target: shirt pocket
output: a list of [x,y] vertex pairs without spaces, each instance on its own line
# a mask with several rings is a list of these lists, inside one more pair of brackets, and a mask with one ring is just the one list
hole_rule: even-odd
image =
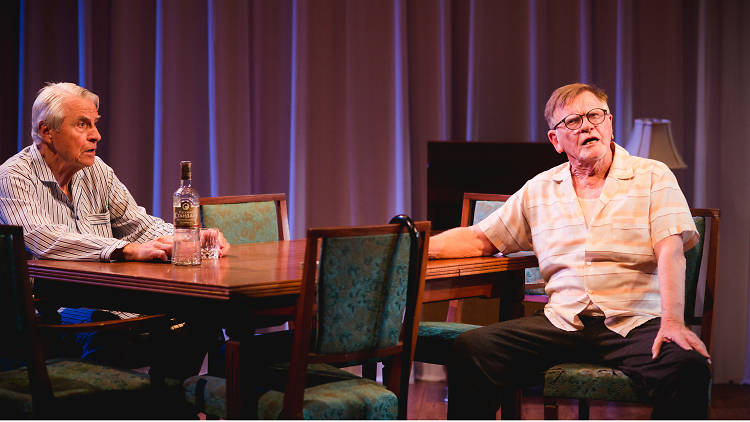
[[85,217],[86,221],[86,225],[91,228],[92,232],[97,235],[107,237],[112,237],[111,230],[110,221],[110,217],[109,213],[94,213],[96,214],[91,214]]

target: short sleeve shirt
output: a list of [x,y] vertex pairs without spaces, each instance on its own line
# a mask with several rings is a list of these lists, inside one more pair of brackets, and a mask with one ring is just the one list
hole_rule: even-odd
[[542,173],[530,180],[500,208],[478,224],[490,241],[503,253],[534,249],[550,300],[543,311],[553,325],[568,332],[583,328],[579,315],[591,301],[604,313],[606,327],[624,336],[632,329],[653,318],[660,316],[661,306],[657,274],[657,260],[653,246],[670,235],[681,235],[685,251],[697,243],[698,235],[687,202],[673,174],[666,165],[658,161],[630,156],[626,150],[614,143],[614,157],[598,202],[594,207],[588,229],[572,183],[569,163],[565,163]]

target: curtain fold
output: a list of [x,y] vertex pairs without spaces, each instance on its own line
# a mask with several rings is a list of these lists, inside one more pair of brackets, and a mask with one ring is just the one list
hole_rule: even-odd
[[626,144],[635,117],[670,118],[675,141],[689,168],[675,172],[691,206],[721,208],[723,225],[714,357],[714,382],[749,380],[750,231],[748,123],[750,90],[748,53],[750,6],[741,0],[618,0],[612,3],[589,0],[433,0],[348,1],[344,0],[12,0],[2,4],[2,39],[8,53],[2,69],[0,115],[3,129],[2,160],[18,151],[17,138],[28,146],[31,103],[45,81],[72,81],[86,85],[101,96],[101,157],[112,166],[139,203],[151,212],[171,220],[171,195],[178,184],[178,161],[192,160],[195,187],[204,196],[286,192],[294,238],[304,237],[307,226],[380,224],[401,211],[426,219],[427,142],[431,140],[478,140],[504,142],[548,142],[542,108],[553,88],[578,80],[597,84],[609,93],[617,142]]

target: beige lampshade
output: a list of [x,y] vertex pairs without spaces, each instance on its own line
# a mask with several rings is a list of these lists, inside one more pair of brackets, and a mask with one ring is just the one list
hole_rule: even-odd
[[626,148],[631,155],[654,159],[662,162],[672,169],[682,169],[687,167],[674,145],[671,129],[671,121],[666,119],[643,118],[635,119],[634,126],[630,139]]

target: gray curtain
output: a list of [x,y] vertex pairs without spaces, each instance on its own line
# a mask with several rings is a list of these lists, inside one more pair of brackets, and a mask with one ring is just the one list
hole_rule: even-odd
[[155,214],[169,217],[170,196],[178,183],[178,161],[192,159],[195,183],[203,196],[287,192],[293,236],[302,237],[309,226],[382,223],[400,211],[426,218],[426,141],[459,139],[507,142],[547,142],[542,112],[547,97],[555,87],[578,80],[597,84],[609,92],[618,141],[624,145],[636,117],[670,118],[676,143],[689,168],[675,171],[692,207],[721,207],[723,227],[713,361],[715,382],[750,380],[748,321],[750,244],[748,119],[750,115],[749,38],[750,4],[741,0],[621,0],[604,2],[588,0],[377,0],[12,0],[0,5],[0,32],[6,57],[0,73],[3,160],[29,143],[29,113],[35,93],[45,81],[74,81],[101,95],[101,157],[112,166],[140,204]]

